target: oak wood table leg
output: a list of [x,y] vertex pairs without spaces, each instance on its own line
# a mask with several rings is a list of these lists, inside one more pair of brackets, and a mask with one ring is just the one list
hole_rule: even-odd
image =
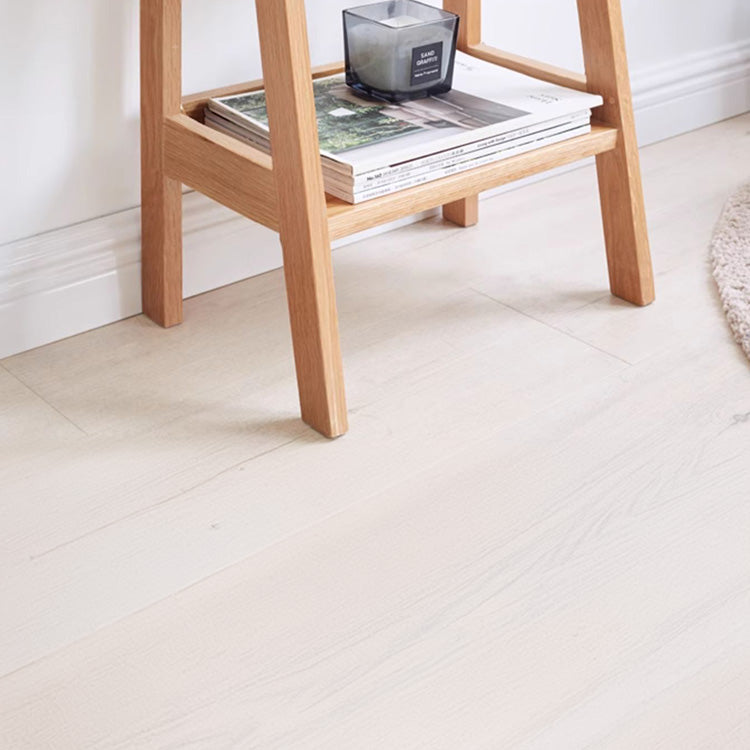
[[[443,0],[444,9],[460,16],[458,48],[465,51],[468,45],[481,43],[481,0]],[[479,195],[474,195],[443,206],[443,216],[445,220],[462,227],[469,227],[478,223],[479,213]]]
[[597,119],[620,130],[616,149],[596,157],[611,290],[613,294],[637,305],[649,305],[655,298],[654,283],[647,228],[640,168],[620,2],[616,0],[578,0],[578,6],[587,79],[590,91],[603,95],[605,104],[594,113]]
[[479,219],[479,197],[475,195],[443,206],[443,216],[445,220],[462,227],[470,227],[476,225]]
[[141,0],[140,10],[141,38],[141,154],[142,184],[142,296],[143,312],[158,324],[168,327],[183,321],[182,273],[182,199],[181,184],[165,176],[163,134],[165,117],[180,113],[181,102],[181,0]]
[[313,94],[304,0],[256,0],[262,59],[265,79],[274,172],[277,186],[284,265],[299,392],[303,420],[326,437],[335,437],[347,432],[347,417],[329,234]]

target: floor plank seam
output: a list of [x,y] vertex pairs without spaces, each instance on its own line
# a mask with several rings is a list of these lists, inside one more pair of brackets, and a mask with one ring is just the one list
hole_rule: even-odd
[[162,507],[197,489],[238,468],[249,464],[253,461],[293,444],[307,435],[303,433],[287,441],[248,458],[245,458],[198,482],[145,508],[130,513],[108,522],[87,532],[34,555],[29,556],[29,561],[36,561],[67,547],[99,533],[120,523],[142,516],[147,515],[154,510]]
[[[40,664],[52,658],[73,646],[95,637],[103,631],[185,593],[244,564],[248,561],[284,544],[290,543],[298,537],[326,524],[332,520],[350,512],[370,500],[397,486],[400,482],[394,482],[344,506],[333,512],[301,527],[261,547],[242,558],[215,570],[208,575],[198,579],[185,586],[174,590],[167,596],[127,613],[125,616],[96,628],[92,631],[64,645],[57,647],[25,664],[0,675],[0,683]],[[35,559],[76,542],[129,518],[147,514],[152,509],[164,505],[201,486],[221,475],[247,463],[242,461],[211,478],[141,511],[131,514],[78,537],[29,559]],[[299,440],[303,435],[260,454],[256,458],[269,454]],[[437,460],[432,466],[440,464]]]
[[89,433],[85,430],[67,415],[54,405],[42,396],[33,388],[11,370],[6,367],[1,361],[0,363],[0,367],[25,388],[44,403],[75,428],[83,435],[89,437]]
[[542,319],[536,317],[473,287],[468,287],[471,291],[523,316],[547,327],[607,356],[617,360],[631,368],[635,363],[627,360],[613,353],[595,345],[590,342],[580,338],[569,332]]

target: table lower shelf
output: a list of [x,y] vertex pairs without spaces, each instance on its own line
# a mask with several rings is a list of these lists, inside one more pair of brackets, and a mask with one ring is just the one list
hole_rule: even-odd
[[[618,130],[595,122],[590,133],[388,195],[358,204],[350,204],[326,195],[330,234],[332,239],[337,239],[407,216],[469,197],[489,189],[614,149],[618,139]],[[275,230],[279,229],[275,179],[272,160],[269,156],[239,140],[207,127],[198,119],[183,114],[167,118],[165,125],[165,168],[168,176],[183,183],[251,219]]]
[[614,149],[617,143],[618,133],[617,129],[594,123],[591,133],[537,149],[493,163],[355,205],[327,196],[327,204],[331,237],[336,239],[413,214],[462,199],[492,188]]

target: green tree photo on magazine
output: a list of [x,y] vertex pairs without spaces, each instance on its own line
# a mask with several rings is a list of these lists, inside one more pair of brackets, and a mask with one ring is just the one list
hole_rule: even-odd
[[[314,86],[315,101],[321,149],[330,153],[338,153],[420,131],[421,127],[392,116],[384,111],[389,105],[373,100],[367,100],[355,94],[346,86],[342,75],[315,81]],[[266,107],[265,92],[261,91],[234,97],[224,101],[234,109],[268,128],[268,116]]]

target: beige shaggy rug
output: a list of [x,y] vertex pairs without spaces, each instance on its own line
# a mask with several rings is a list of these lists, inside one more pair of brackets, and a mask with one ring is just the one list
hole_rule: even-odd
[[736,339],[750,358],[750,183],[735,193],[731,198],[725,208],[715,230],[711,246],[711,257],[714,275],[728,320]]

